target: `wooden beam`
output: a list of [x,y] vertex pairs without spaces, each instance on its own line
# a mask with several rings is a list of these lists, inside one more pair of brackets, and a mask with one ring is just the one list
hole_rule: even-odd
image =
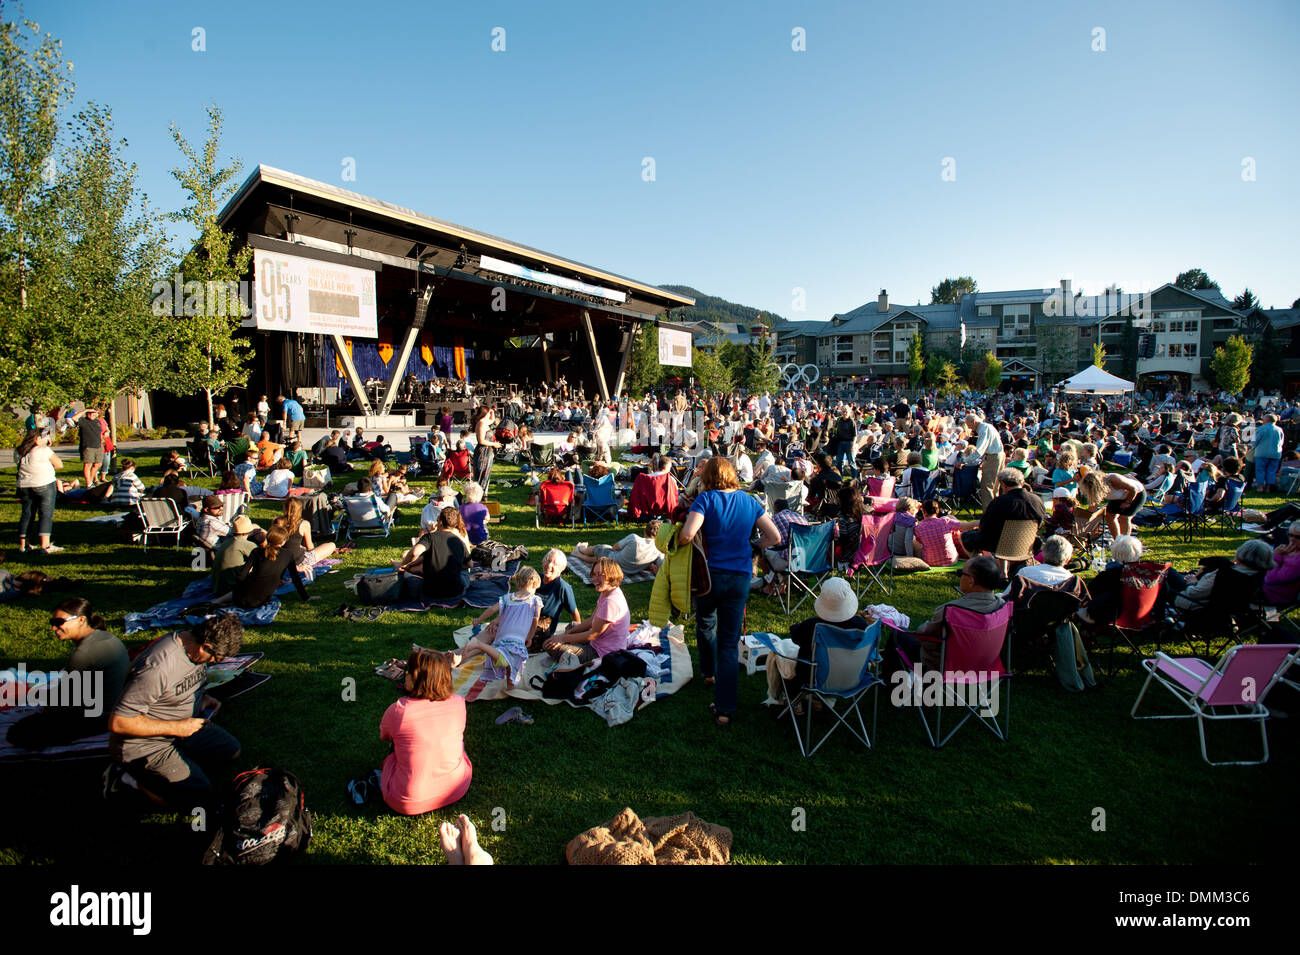
[[596,376],[599,389],[603,400],[608,401],[610,397],[608,385],[598,351],[593,327],[588,310],[584,308],[581,313],[583,327]]
[[400,385],[402,374],[406,367],[415,343],[421,330],[418,326],[412,325],[408,330],[404,338],[402,348],[397,361],[392,371],[384,394],[378,414],[388,415]]
[[336,334],[331,336],[339,360],[343,366],[345,376],[358,398],[358,405],[363,414],[370,416],[373,412],[368,396],[355,368],[351,355],[348,351],[342,335]]

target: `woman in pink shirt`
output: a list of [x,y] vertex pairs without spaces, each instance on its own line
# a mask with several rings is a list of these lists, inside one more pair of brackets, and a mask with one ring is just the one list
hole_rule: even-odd
[[465,795],[471,782],[472,765],[464,750],[463,737],[466,719],[465,698],[453,694],[451,668],[446,654],[415,648],[408,659],[406,681],[408,695],[391,704],[381,720],[381,740],[393,741],[394,751],[383,761],[381,787],[385,802],[397,813],[408,815],[422,814],[455,803]]

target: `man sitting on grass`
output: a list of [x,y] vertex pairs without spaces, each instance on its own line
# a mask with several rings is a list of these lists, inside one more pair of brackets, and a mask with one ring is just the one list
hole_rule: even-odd
[[124,689],[109,720],[110,754],[114,762],[107,776],[109,790],[133,783],[154,801],[187,812],[212,800],[214,778],[224,780],[229,765],[240,753],[239,743],[230,733],[198,716],[202,710],[217,704],[203,693],[208,663],[217,663],[239,652],[243,635],[242,625],[235,615],[226,614],[205,620],[192,631],[173,633],[158,639],[135,658],[128,673]]
[[649,521],[644,529],[644,536],[632,532],[613,545],[580,543],[572,551],[570,559],[583,564],[588,573],[599,559],[606,557],[614,559],[628,576],[643,572],[656,572],[663,556],[654,542],[663,522],[657,518]]

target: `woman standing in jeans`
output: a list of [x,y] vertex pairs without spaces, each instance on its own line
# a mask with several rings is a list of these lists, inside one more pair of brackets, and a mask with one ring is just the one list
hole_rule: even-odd
[[696,535],[702,532],[711,582],[710,592],[696,599],[696,634],[701,666],[707,684],[716,682],[715,701],[709,708],[718,726],[729,725],[737,704],[738,678],[738,645],[753,577],[751,539],[756,526],[761,534],[760,548],[775,547],[780,541],[780,533],[759,502],[741,490],[736,468],[724,457],[710,457],[699,474],[703,490],[690,509],[678,538],[681,545],[689,545]]
[[43,430],[32,430],[15,450],[19,464],[17,476],[18,493],[21,500],[21,514],[19,524],[20,552],[27,552],[30,526],[34,518],[38,520],[39,549],[46,554],[56,553],[63,549],[52,544],[51,539],[57,486],[55,471],[62,467],[62,461],[49,446],[49,439]]
[[494,439],[492,427],[496,419],[493,411],[485,406],[480,406],[475,412],[473,423],[476,443],[474,451],[474,478],[486,496],[490,483],[490,478],[495,450],[502,446]]

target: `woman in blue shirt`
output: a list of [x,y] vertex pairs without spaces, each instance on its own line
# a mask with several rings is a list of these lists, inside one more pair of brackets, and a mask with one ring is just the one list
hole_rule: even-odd
[[701,667],[706,683],[716,683],[715,702],[709,707],[717,725],[729,725],[737,704],[738,680],[738,646],[753,575],[751,539],[756,528],[761,532],[760,548],[772,547],[780,543],[780,533],[757,500],[740,490],[740,481],[734,466],[725,458],[717,456],[707,459],[699,475],[704,490],[694,501],[679,533],[679,545],[690,545],[695,536],[702,533],[711,583],[709,593],[696,599],[696,635]]

